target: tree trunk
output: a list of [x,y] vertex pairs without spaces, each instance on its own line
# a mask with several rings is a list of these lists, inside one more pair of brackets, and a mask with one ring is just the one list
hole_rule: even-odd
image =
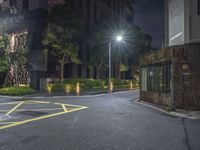
[[17,88],[19,87],[19,66],[17,61],[16,63],[16,67],[15,65],[16,69],[16,73],[15,76],[16,74],[16,79],[15,83]]
[[60,83],[63,84],[64,80],[64,61],[62,61],[64,60],[60,61]]
[[101,72],[102,64],[99,64],[97,67],[97,79],[100,79],[101,77]]

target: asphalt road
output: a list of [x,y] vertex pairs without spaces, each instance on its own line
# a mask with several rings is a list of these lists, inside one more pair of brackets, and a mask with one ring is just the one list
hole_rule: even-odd
[[[0,121],[0,150],[200,150],[200,120],[192,120],[175,117],[137,103],[138,95],[138,91],[137,91],[111,95],[77,97],[59,98],[45,98],[35,99],[11,100],[3,98],[0,98]],[[9,121],[14,123],[9,123]]]

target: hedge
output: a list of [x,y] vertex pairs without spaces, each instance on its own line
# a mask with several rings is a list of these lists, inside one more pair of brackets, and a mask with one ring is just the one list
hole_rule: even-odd
[[26,95],[30,94],[34,92],[34,90],[29,87],[23,86],[25,87],[10,87],[0,88],[0,94],[3,95],[8,95],[15,96],[22,95]]

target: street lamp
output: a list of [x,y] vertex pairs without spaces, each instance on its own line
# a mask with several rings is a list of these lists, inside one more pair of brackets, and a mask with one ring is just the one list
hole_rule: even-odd
[[[112,62],[111,57],[111,52],[112,46],[112,42],[109,42],[109,86],[108,93],[112,93],[111,81],[112,73],[111,74],[112,67],[111,60]],[[123,37],[119,35],[115,38],[116,43],[117,42],[123,42]]]

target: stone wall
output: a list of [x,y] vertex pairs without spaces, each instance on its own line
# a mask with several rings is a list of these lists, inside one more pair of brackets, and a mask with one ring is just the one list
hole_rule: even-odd
[[170,81],[171,87],[171,92],[168,94],[159,93],[153,92],[147,92],[141,91],[140,98],[142,100],[163,105],[165,105],[178,108],[189,109],[200,109],[200,44],[185,44],[185,45],[169,47],[159,51],[149,53],[142,56],[141,57],[141,66],[155,63],[167,61],[171,61],[171,83]]
[[175,104],[177,107],[191,109],[189,108],[196,109],[200,108],[200,44],[187,44],[189,45],[178,46],[171,48],[173,49],[174,67],[173,72],[174,83],[173,81],[174,87],[174,96]]

